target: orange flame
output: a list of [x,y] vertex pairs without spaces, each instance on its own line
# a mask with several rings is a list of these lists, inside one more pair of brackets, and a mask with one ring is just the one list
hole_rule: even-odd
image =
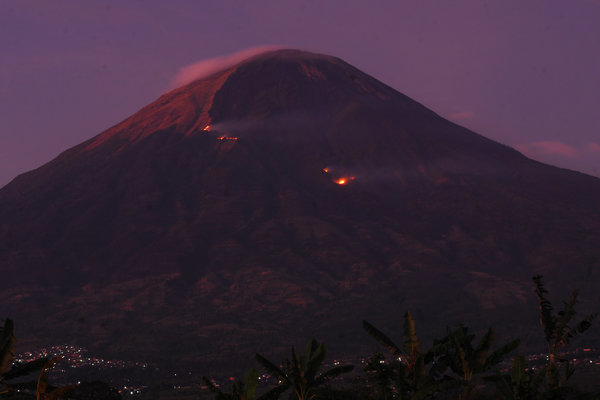
[[323,168],[322,171],[326,173],[330,172],[329,171],[329,168]]
[[210,125],[206,125],[203,129],[203,131],[211,132],[209,131],[211,131],[211,127]]
[[218,140],[227,141],[234,141],[238,140],[238,137],[221,136],[217,137]]
[[333,181],[337,184],[340,185],[345,185],[351,181],[355,179],[354,175],[349,177],[341,177]]

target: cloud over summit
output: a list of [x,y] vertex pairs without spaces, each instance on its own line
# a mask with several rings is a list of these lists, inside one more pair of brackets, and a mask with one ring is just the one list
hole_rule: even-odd
[[205,78],[217,72],[228,68],[244,60],[259,54],[283,48],[283,46],[267,45],[249,48],[229,54],[215,57],[199,61],[180,68],[178,72],[173,79],[171,83],[171,88],[179,87],[199,79]]

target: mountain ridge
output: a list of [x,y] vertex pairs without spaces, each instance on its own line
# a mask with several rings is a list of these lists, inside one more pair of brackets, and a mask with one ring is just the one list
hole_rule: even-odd
[[[24,343],[38,343],[52,337],[108,352],[205,365],[219,364],[219,356],[235,363],[254,351],[269,352],[316,335],[342,350],[361,340],[360,320],[366,318],[387,329],[400,328],[393,316],[410,308],[426,333],[444,328],[439,324],[474,320],[478,327],[500,324],[504,336],[515,329],[529,337],[525,322],[535,320],[535,298],[528,295],[530,276],[543,272],[549,282],[570,282],[583,290],[582,307],[600,306],[597,269],[600,261],[600,179],[531,161],[517,151],[450,122],[393,89],[336,58],[283,49],[258,56],[167,93],[117,125],[68,150],[44,166],[20,176],[0,190],[0,265],[5,278],[0,286],[0,299],[12,317],[23,325]],[[179,347],[168,354],[159,350],[171,346],[175,337]]]

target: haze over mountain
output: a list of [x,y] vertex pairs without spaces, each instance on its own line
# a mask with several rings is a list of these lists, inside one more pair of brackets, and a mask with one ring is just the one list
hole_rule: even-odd
[[360,321],[366,318],[386,330],[400,332],[401,314],[408,309],[415,314],[419,330],[428,338],[444,332],[445,325],[460,321],[479,327],[491,324],[506,335],[518,333],[527,342],[536,332],[536,309],[529,277],[542,272],[557,296],[576,286],[584,291],[582,309],[599,308],[600,235],[600,179],[545,165],[446,120],[416,102],[335,57],[294,50],[279,50],[259,55],[167,93],[126,120],[62,154],[48,164],[20,176],[0,190],[0,300],[17,323],[22,346],[56,342],[81,343],[108,354],[208,366],[248,363],[254,350],[274,354],[316,335],[336,351],[373,347],[361,330]]

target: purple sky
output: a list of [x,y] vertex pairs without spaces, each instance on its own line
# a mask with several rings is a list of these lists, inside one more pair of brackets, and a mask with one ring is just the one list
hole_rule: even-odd
[[181,68],[201,60],[261,45],[283,45],[335,55],[458,123],[495,140],[516,147],[532,157],[542,161],[600,176],[600,0],[507,0],[497,1],[475,0],[332,1],[230,0],[51,1],[3,0],[0,4],[0,187],[17,175],[49,161],[62,151],[97,134],[138,110],[167,90]]

